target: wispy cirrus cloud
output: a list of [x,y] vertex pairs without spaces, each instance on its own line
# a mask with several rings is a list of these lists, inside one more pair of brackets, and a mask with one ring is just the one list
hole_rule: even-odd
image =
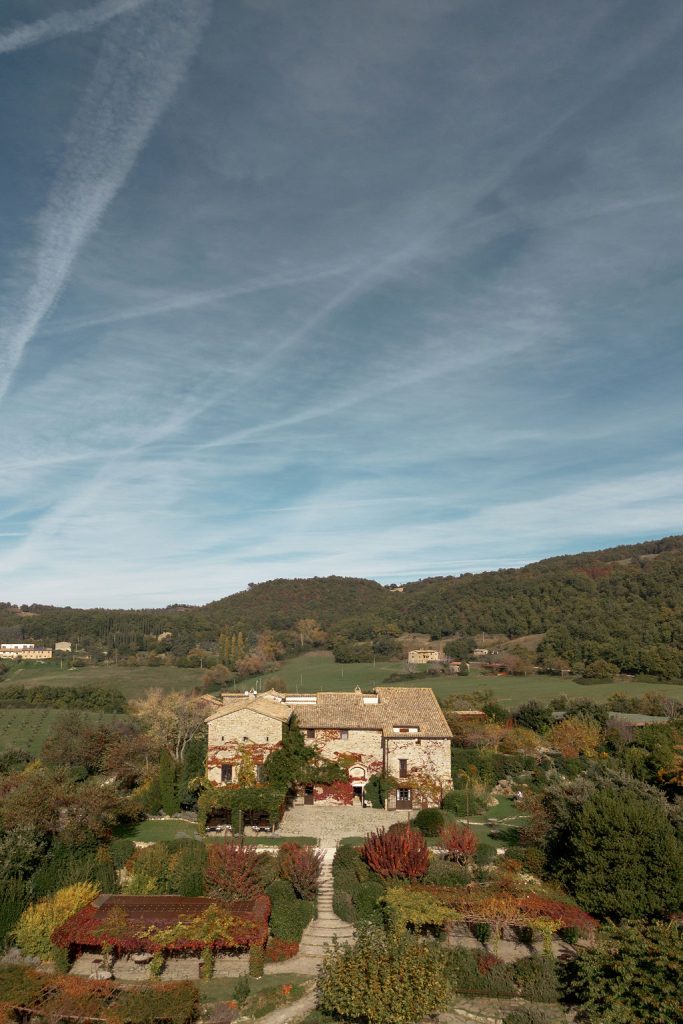
[[139,11],[132,8],[127,17],[107,27],[91,77],[69,129],[62,164],[36,228],[35,254],[29,261],[30,284],[7,311],[0,334],[0,400],[6,392],[25,349],[66,284],[73,263],[125,181],[150,134],[184,76],[210,16],[210,0],[181,0],[171,3],[149,0]]
[[18,26],[10,31],[0,35],[0,55],[53,40],[69,34],[90,31],[118,16],[133,11],[150,0],[103,0],[86,8],[69,12],[57,12],[45,18],[35,22]]

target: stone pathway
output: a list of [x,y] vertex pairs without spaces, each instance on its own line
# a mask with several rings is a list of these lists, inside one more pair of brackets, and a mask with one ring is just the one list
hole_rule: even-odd
[[335,847],[342,838],[353,836],[363,836],[381,827],[387,828],[396,822],[409,820],[412,812],[404,811],[389,811],[356,805],[319,805],[296,805],[286,811],[280,826],[279,833],[284,836],[316,836],[322,848]]
[[312,975],[316,974],[322,961],[326,946],[336,937],[341,942],[351,943],[354,939],[354,926],[343,921],[333,911],[333,887],[332,866],[335,850],[332,846],[322,850],[323,856],[323,864],[320,878],[317,905],[317,917],[308,925],[303,934],[298,955],[290,960],[266,966],[266,975],[292,972]]

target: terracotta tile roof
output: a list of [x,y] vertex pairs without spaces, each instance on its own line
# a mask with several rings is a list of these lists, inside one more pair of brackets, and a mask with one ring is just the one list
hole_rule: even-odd
[[365,703],[364,699],[371,695],[354,692],[318,692],[315,704],[290,705],[302,728],[341,728],[381,730],[385,737],[397,736],[396,727],[418,727],[420,736],[450,738],[452,734],[432,690],[428,688],[418,688],[378,687],[375,692],[379,699],[377,703]]
[[241,697],[237,698],[229,698],[228,702],[222,705],[207,717],[206,721],[210,722],[240,710],[247,709],[259,714],[284,722],[290,718],[292,712],[291,708],[282,703],[260,697]]

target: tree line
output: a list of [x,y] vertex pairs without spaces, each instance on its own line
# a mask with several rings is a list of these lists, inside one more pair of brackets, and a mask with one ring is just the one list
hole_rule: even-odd
[[0,640],[50,643],[66,639],[77,642],[92,658],[121,658],[143,652],[152,658],[170,656],[180,664],[206,664],[204,654],[232,668],[256,652],[269,661],[320,646],[332,650],[338,661],[395,660],[401,656],[400,636],[405,633],[425,633],[433,639],[460,638],[463,656],[472,637],[482,632],[513,638],[542,633],[537,662],[551,672],[559,666],[581,672],[591,663],[622,672],[672,678],[683,677],[683,536],[645,543],[549,559],[518,569],[432,578],[409,583],[400,589],[361,579],[337,577],[269,581],[201,607],[174,606],[153,610],[112,610],[0,605]]

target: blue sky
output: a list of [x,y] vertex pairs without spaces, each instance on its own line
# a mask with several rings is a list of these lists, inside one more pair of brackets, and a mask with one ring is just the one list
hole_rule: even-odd
[[0,420],[3,454],[0,494],[0,600],[136,606],[211,599],[277,576],[363,575],[385,582],[522,564],[540,557],[680,532],[683,526],[681,419],[683,288],[683,8],[679,1],[391,0],[4,0],[0,12]]

